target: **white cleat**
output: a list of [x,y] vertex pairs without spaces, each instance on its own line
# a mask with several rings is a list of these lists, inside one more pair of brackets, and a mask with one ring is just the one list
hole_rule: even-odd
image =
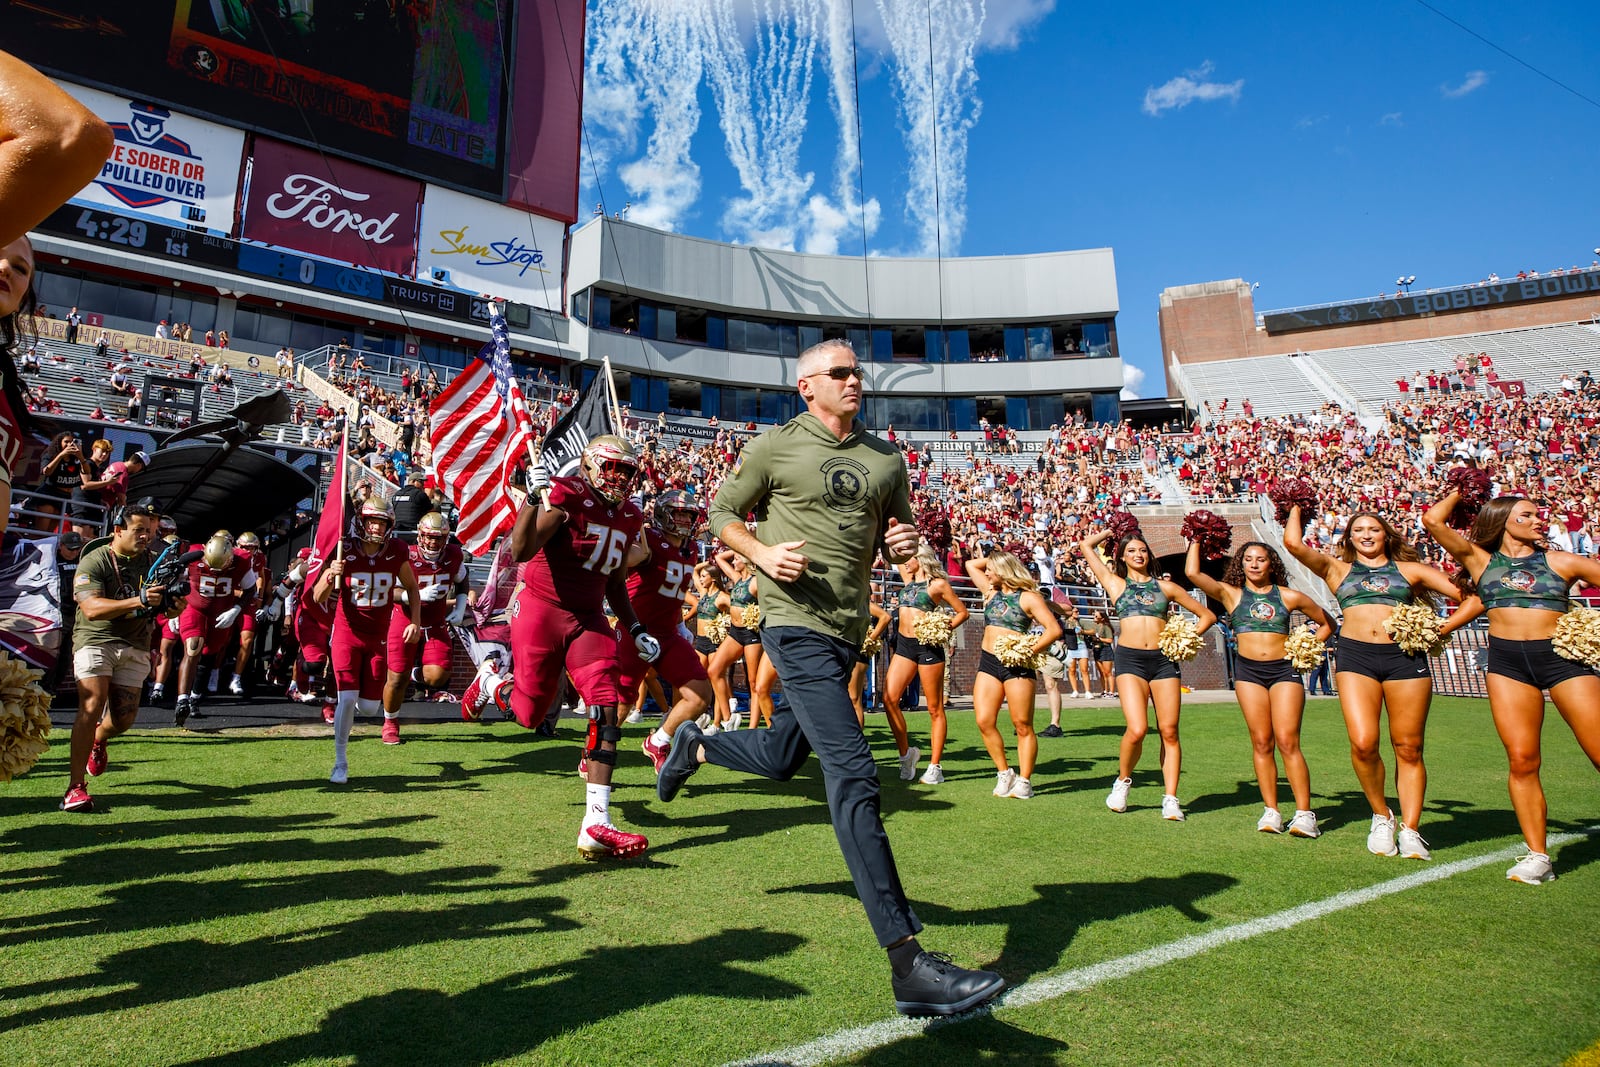
[[348,769],[347,762],[343,761],[339,761],[334,764],[329,780],[333,784],[346,784],[348,780]]
[[236,675],[231,680],[229,684],[229,690],[232,695],[241,696],[244,694],[244,688],[241,679]]
[[1121,813],[1126,811],[1132,784],[1131,777],[1116,779],[1106,801],[1107,807],[1114,812]]

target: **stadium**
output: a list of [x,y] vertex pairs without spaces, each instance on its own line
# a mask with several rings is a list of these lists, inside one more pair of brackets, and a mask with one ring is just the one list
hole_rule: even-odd
[[[1462,525],[1438,501],[1518,497],[1562,608],[1600,605],[1595,538],[1600,264],[1268,310],[1240,278],[1120,293],[1115,247],[972,256],[837,255],[710,239],[580,207],[585,129],[585,3],[355,6],[343,16],[176,3],[171,21],[8,6],[30,35],[4,46],[112,135],[105,163],[22,236],[33,269],[9,350],[28,448],[11,474],[0,596],[0,683],[11,706],[0,741],[11,973],[0,1012],[21,1062],[65,1062],[102,1045],[131,1062],[830,1062],[1192,1060],[1480,1062],[1513,1054],[1580,1064],[1597,1055],[1594,769],[1600,766],[1595,629],[1556,638],[1515,711],[1504,680],[1507,624]],[[787,594],[750,585],[791,581],[710,519],[765,434],[813,417],[837,385],[894,468],[923,556],[873,540],[852,644],[859,730],[876,764],[870,811],[896,845],[888,876],[929,949],[914,965],[1000,980],[971,1002],[917,1003],[861,880],[812,704],[818,673],[780,663]],[[137,678],[83,659],[108,632],[82,576],[116,565],[141,515],[173,546],[129,587],[146,649]],[[1378,558],[1420,591],[1420,645],[1337,581]],[[1167,397],[1133,399],[1118,326],[1154,295]],[[776,774],[704,751],[800,727],[820,757]],[[594,616],[612,652],[581,644],[530,689],[551,632]],[[1375,638],[1418,672],[1380,685],[1369,710],[1361,657]],[[753,545],[786,505],[777,490],[744,513]],[[661,626],[624,575],[673,586]],[[1376,1011],[1397,976],[1429,1015]],[[1393,531],[1375,556],[1354,549],[1359,523]],[[1252,578],[1246,544],[1272,554],[1280,578]],[[1272,595],[1284,639],[1244,611]],[[1298,631],[1317,632],[1316,662],[1285,651]],[[1023,659],[999,659],[1001,630],[1027,638]],[[1147,585],[1160,599],[1160,625],[1130,597]],[[698,667],[667,666],[677,640]],[[1260,648],[1283,672],[1261,681]]]

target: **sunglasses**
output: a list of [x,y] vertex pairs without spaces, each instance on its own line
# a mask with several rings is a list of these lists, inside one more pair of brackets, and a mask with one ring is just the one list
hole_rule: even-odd
[[859,381],[864,380],[865,370],[859,366],[833,366],[822,372],[816,372],[805,377],[826,376],[836,381],[841,382],[853,377]]

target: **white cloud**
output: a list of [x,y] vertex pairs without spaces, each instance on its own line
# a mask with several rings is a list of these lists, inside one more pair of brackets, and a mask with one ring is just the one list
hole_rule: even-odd
[[1174,78],[1160,86],[1147,88],[1142,108],[1147,115],[1156,116],[1167,110],[1182,108],[1195,101],[1205,102],[1225,99],[1237,103],[1242,93],[1243,78],[1227,84],[1208,80],[1214,69],[1212,62],[1207,60],[1201,67]]
[[1383,115],[1380,119],[1378,124],[1381,126],[1387,126],[1404,127],[1403,112],[1391,112]]
[[1124,362],[1124,385],[1119,398],[1126,401],[1140,398],[1139,390],[1143,385],[1146,378],[1146,371],[1130,363]]
[[1483,70],[1468,71],[1460,85],[1451,87],[1447,84],[1441,84],[1440,89],[1442,96],[1448,99],[1453,99],[1463,97],[1484,86],[1489,81],[1489,73]]
[[1011,50],[1019,46],[1022,35],[1055,9],[1055,0],[987,0],[986,15],[979,43],[986,49]]
[[1304,116],[1296,121],[1294,128],[1298,130],[1309,129],[1321,124],[1328,120],[1330,116],[1326,114],[1314,116]]

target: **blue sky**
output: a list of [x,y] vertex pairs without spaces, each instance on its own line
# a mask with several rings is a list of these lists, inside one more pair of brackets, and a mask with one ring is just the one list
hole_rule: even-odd
[[[848,74],[847,42],[841,6],[829,0],[591,0],[583,204],[635,205],[629,217],[701,237],[862,254],[862,218],[871,254],[915,254],[930,246],[937,217],[945,254],[991,255],[1111,246],[1117,259],[1120,349],[1148,397],[1165,393],[1155,309],[1163,287],[1236,277],[1259,283],[1257,311],[1394,290],[1397,274],[1416,274],[1418,288],[1591,262],[1600,237],[1594,185],[1600,172],[1600,110],[1411,0],[1362,5],[1082,5],[1036,0],[855,0],[864,208],[855,194],[854,134],[841,138],[831,74]],[[1430,0],[1437,9],[1591,100],[1600,101],[1600,5],[1571,3],[1517,5]],[[914,97],[926,79],[929,2],[941,96],[940,215],[933,213],[927,111]],[[778,33],[753,14],[775,10]]]

